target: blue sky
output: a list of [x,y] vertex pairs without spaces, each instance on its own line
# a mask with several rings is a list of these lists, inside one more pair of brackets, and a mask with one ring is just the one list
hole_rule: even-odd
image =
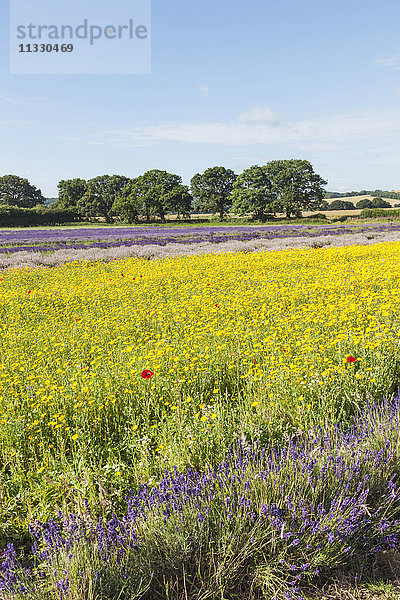
[[[26,177],[48,196],[56,196],[58,180],[77,177],[88,178],[107,173],[134,177],[153,167],[180,174],[187,184],[195,173],[216,165],[227,166],[239,173],[252,164],[263,164],[273,159],[302,158],[310,160],[318,173],[328,180],[327,189],[341,191],[356,189],[400,189],[400,3],[396,0],[352,0],[331,2],[312,0],[283,0],[279,3],[266,0],[219,0],[153,0],[151,29],[152,51],[151,74],[142,75],[10,75],[9,54],[9,6],[7,1],[0,0],[0,174],[13,173]],[[94,20],[101,0],[92,1],[89,16]],[[118,7],[129,8],[130,0],[118,0],[114,10],[118,21]],[[51,21],[56,22],[58,2],[53,2]]]

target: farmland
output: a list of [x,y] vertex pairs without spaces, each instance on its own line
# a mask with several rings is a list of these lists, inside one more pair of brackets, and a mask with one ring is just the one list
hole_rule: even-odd
[[[396,399],[400,367],[400,242],[360,246],[314,247],[277,252],[230,252],[148,260],[136,257],[105,261],[64,262],[55,268],[4,269],[0,278],[1,337],[0,342],[0,457],[2,472],[1,533],[4,544],[16,538],[18,547],[26,546],[28,526],[39,547],[33,573],[19,571],[10,547],[4,552],[4,598],[119,598],[183,598],[186,584],[194,598],[248,598],[250,589],[269,598],[300,598],[299,584],[312,581],[321,570],[349,563],[398,544],[400,493],[398,486],[400,409]],[[1,242],[10,246],[56,244],[55,233],[49,231],[47,237],[23,231]],[[221,234],[180,229],[176,235],[200,243],[199,236]],[[380,224],[362,228],[360,234],[379,235],[388,231]],[[246,242],[256,239],[257,228],[251,235],[242,227],[235,232]],[[327,231],[307,231],[308,244]],[[328,231],[333,236],[349,235],[348,227]],[[220,568],[212,571],[210,549]],[[301,528],[300,515],[311,527]],[[296,228],[283,233],[296,237]]]
[[169,256],[176,256],[227,252],[277,250],[288,248],[316,247],[328,245],[337,246],[357,244],[372,244],[378,242],[399,240],[400,234],[400,225],[395,220],[384,222],[368,222],[345,223],[316,222],[261,225],[244,225],[234,224],[200,226],[195,223],[190,225],[118,227],[92,227],[0,230],[0,268],[46,266],[53,266],[61,263],[82,260],[113,260],[117,258],[135,257],[139,258],[165,258]]

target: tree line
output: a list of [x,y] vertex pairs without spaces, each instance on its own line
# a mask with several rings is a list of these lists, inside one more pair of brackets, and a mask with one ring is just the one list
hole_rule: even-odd
[[375,189],[377,190],[366,190],[345,192],[341,193],[337,192],[331,192],[329,191],[325,192],[325,199],[336,198],[341,198],[357,196],[364,196],[369,195],[375,197],[381,197],[400,200],[400,192]]
[[[272,160],[265,165],[253,165],[238,175],[231,170],[221,166],[212,167],[194,175],[189,186],[183,184],[181,176],[156,169],[150,170],[135,178],[116,175],[104,175],[88,180],[78,178],[60,181],[58,185],[58,198],[51,206],[52,210],[73,212],[82,217],[104,217],[109,223],[116,217],[131,224],[143,220],[149,222],[155,218],[165,221],[167,215],[171,213],[188,219],[192,211],[218,214],[220,219],[224,219],[228,211],[241,215],[251,215],[256,219],[262,221],[283,211],[287,218],[301,216],[302,210],[313,210],[322,208],[324,193],[323,187],[327,182],[315,172],[309,160]],[[27,209],[45,205],[43,193],[25,179],[12,175],[0,176],[0,205]]]
[[355,204],[353,202],[340,199],[336,199],[329,203],[323,200],[320,207],[320,210],[337,210],[335,211],[362,209],[373,209],[392,208],[392,205],[387,201],[380,197],[375,197],[371,199],[364,198]]

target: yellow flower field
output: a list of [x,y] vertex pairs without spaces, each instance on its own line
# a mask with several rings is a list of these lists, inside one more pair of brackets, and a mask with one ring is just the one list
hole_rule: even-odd
[[[377,398],[394,391],[398,377],[400,305],[400,242],[368,246],[261,253],[242,253],[178,258],[156,261],[129,259],[107,263],[70,263],[52,269],[10,270],[0,276],[0,456],[4,474],[16,486],[40,485],[42,475],[54,480],[68,470],[82,473],[87,465],[118,488],[132,481],[148,481],[166,467],[198,466],[223,454],[226,445],[240,435],[266,439],[326,422],[331,415],[340,420],[354,413],[367,397]],[[141,375],[146,369],[152,373],[146,378]]]

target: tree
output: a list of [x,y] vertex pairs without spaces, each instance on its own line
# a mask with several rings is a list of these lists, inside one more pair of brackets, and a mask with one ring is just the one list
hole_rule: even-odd
[[107,222],[112,222],[113,206],[114,202],[117,196],[121,195],[122,189],[129,183],[129,178],[123,176],[113,175],[104,175],[92,179],[87,182],[87,188],[85,194],[77,201],[77,207],[81,214],[89,217],[100,216],[105,217]]
[[192,209],[193,201],[193,197],[190,192],[188,186],[181,184],[172,189],[168,199],[168,206],[171,212],[175,212],[178,219],[181,217],[185,218],[190,219],[190,214]]
[[261,166],[255,165],[245,170],[240,176],[238,176],[233,186],[232,196],[232,210],[236,213],[242,215],[249,213],[253,213],[253,217],[259,220],[264,221],[268,213],[276,213],[276,194],[274,190],[272,178],[267,166]]
[[371,200],[367,198],[362,198],[355,206],[355,208],[359,209],[363,209],[367,208],[368,209],[372,208],[372,202]]
[[329,204],[329,206],[328,210],[340,210],[338,211],[347,210],[354,210],[355,208],[354,204],[352,202],[343,200],[335,200]]
[[24,208],[31,208],[39,204],[44,204],[44,199],[41,190],[30,184],[28,180],[14,175],[6,175],[1,177],[0,178],[0,204],[16,206]]
[[323,199],[325,191],[321,188],[328,183],[315,172],[310,162],[306,160],[292,160],[276,160],[269,162],[266,166],[271,178],[273,182],[273,189],[276,195],[279,208],[285,213],[288,219],[292,215],[301,216],[301,212],[306,209],[311,210],[318,209]]
[[196,198],[196,207],[199,211],[218,213],[221,220],[223,220],[227,210],[232,204],[231,194],[237,177],[233,171],[219,166],[206,169],[203,174],[198,173],[192,178],[190,186],[192,195]]
[[391,208],[391,204],[385,200],[384,200],[380,197],[374,197],[371,202],[371,208]]
[[315,209],[321,211],[325,211],[329,209],[329,203],[324,199],[320,200],[322,201],[316,203]]
[[114,203],[114,211],[123,218],[129,222],[134,222],[140,217],[145,217],[148,223],[156,214],[164,223],[166,214],[170,212],[175,212],[179,215],[189,216],[192,202],[192,198],[187,187],[182,184],[182,180],[180,176],[159,170],[151,170],[136,178],[131,180],[123,189],[121,194],[117,197]]
[[121,190],[121,194],[116,196],[112,209],[113,213],[119,217],[124,221],[128,223],[135,223],[139,220],[140,208],[141,203],[136,194],[134,183],[132,183],[136,180],[132,180]]
[[64,209],[77,208],[78,203],[87,191],[87,183],[85,180],[78,178],[74,179],[68,180],[61,180],[57,186],[59,191],[58,195],[58,199],[56,203],[56,208]]

